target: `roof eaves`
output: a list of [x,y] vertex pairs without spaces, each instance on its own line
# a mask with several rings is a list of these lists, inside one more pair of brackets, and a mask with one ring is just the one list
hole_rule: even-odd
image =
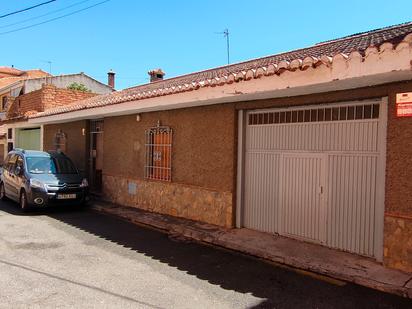
[[14,83],[8,84],[8,85],[1,88],[0,89],[0,93],[2,93],[10,89],[11,88],[12,88],[20,83],[22,83],[26,80],[24,79],[20,79],[16,80]]
[[[305,70],[310,67],[316,67],[322,64],[327,65],[331,65],[335,56],[342,55],[343,58],[348,59],[353,52],[361,54],[360,51],[355,49],[346,54],[337,52],[333,54],[325,54],[319,57],[310,56],[308,55],[302,58],[296,57],[290,61],[282,60],[277,63],[272,63],[262,66],[251,66],[256,62],[266,58],[258,58],[239,63],[240,64],[249,63],[251,68],[234,72],[230,72],[229,68],[234,68],[237,64],[226,66],[188,74],[130,88],[110,94],[103,95],[80,101],[76,104],[60,108],[53,109],[30,116],[30,118],[36,118],[60,114],[68,112],[127,102],[137,100],[180,93],[182,92],[195,90],[210,86],[219,86],[241,81],[246,81],[259,78],[263,76],[278,75],[285,71]],[[190,82],[181,81],[181,84],[167,86],[169,82],[178,81],[184,78],[207,72],[223,70],[226,69],[226,75],[221,75],[211,78],[206,78],[202,80],[194,80]],[[406,39],[410,43],[412,40],[412,29],[409,33],[403,36],[403,40],[395,46],[395,45],[384,40],[378,47],[372,45],[364,49],[373,48],[379,49],[385,44],[391,44],[394,49]],[[306,51],[319,46],[315,45],[311,47],[291,51],[290,53],[296,54],[300,51],[306,50]],[[288,53],[279,54],[266,57],[271,58]]]

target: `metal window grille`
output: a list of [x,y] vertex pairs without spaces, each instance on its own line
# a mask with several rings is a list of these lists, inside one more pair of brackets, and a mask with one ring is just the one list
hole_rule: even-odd
[[103,133],[104,129],[104,121],[101,119],[97,119],[99,120],[91,120],[90,123],[90,133]]
[[67,142],[67,137],[65,133],[60,129],[56,132],[56,133],[53,140],[54,148],[54,150],[65,152],[66,152]]
[[290,110],[271,112],[262,112],[252,113],[249,115],[248,124],[251,125],[277,124],[292,123],[316,122],[335,121],[360,120],[367,119],[375,119],[379,118],[379,104],[367,104],[363,105],[353,105],[318,108],[314,108]]
[[172,138],[173,132],[171,128],[166,126],[160,126],[160,122],[158,125],[145,131],[146,140],[145,147],[146,154],[145,171],[145,178],[149,179],[167,181],[171,181],[171,167],[172,145]]

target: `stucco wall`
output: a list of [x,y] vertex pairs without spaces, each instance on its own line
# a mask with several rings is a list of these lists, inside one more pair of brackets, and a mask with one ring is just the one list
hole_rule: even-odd
[[173,130],[172,171],[172,182],[198,186],[221,191],[233,191],[234,166],[233,159],[235,148],[233,140],[235,127],[235,113],[231,104],[225,105],[149,113],[141,114],[141,120],[137,123],[135,115],[104,118],[104,164],[103,173],[114,176],[122,176],[127,178],[144,179],[145,149],[145,130],[156,125],[158,120],[165,126],[170,126]]
[[54,138],[59,129],[66,134],[67,138],[67,144],[65,153],[71,158],[78,168],[80,170],[85,174],[87,174],[87,132],[84,136],[82,133],[82,128],[87,129],[87,121],[83,120],[69,123],[45,125],[44,127],[43,140],[43,149],[46,151],[51,150],[55,150],[54,142]]
[[107,85],[101,83],[82,73],[77,74],[73,74],[65,75],[40,78],[27,80],[25,83],[25,89],[26,93],[36,90],[41,88],[43,84],[51,84],[59,88],[66,89],[70,85],[75,82],[85,85],[89,89],[94,93],[101,94],[106,94],[112,92],[112,88]]

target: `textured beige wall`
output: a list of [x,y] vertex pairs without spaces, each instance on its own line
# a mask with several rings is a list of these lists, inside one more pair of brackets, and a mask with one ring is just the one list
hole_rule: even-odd
[[87,174],[87,132],[84,136],[82,133],[82,128],[87,129],[87,121],[78,121],[69,123],[46,125],[44,126],[43,145],[45,151],[52,150],[55,148],[53,143],[55,135],[58,131],[60,129],[66,134],[67,138],[67,144],[65,153],[71,158],[78,168],[80,170],[84,173]]
[[233,191],[233,182],[235,169],[234,162],[235,146],[234,142],[235,128],[235,112],[232,105],[224,105],[159,112],[141,114],[141,120],[137,123],[135,115],[105,118],[104,123],[104,164],[103,173],[107,175],[138,179],[144,179],[145,149],[145,130],[156,125],[159,120],[162,125],[169,126],[173,129],[172,162],[172,182],[204,187],[221,191]]

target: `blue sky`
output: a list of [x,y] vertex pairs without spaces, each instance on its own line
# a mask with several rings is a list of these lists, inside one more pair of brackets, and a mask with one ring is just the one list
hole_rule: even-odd
[[[166,78],[226,64],[226,42],[220,32],[227,28],[230,32],[230,50],[232,63],[311,45],[318,42],[354,33],[405,22],[412,21],[412,2],[405,0],[390,1],[386,0],[360,1],[290,1],[231,0],[223,1],[207,0],[203,1],[175,0],[142,1],[122,0],[111,0],[88,10],[48,23],[24,30],[0,35],[0,65],[13,66],[23,69],[40,68],[49,71],[48,61],[52,61],[52,74],[74,73],[82,71],[103,82],[107,82],[107,71],[112,68],[116,73],[116,88],[120,89],[148,82],[147,70],[159,67],[166,71]],[[12,26],[8,25],[64,8],[83,0],[59,0],[29,11],[0,19],[0,33],[48,20],[100,2],[103,0],[89,0],[66,10]],[[0,15],[41,3],[47,0],[20,0],[16,1],[1,1]]]

